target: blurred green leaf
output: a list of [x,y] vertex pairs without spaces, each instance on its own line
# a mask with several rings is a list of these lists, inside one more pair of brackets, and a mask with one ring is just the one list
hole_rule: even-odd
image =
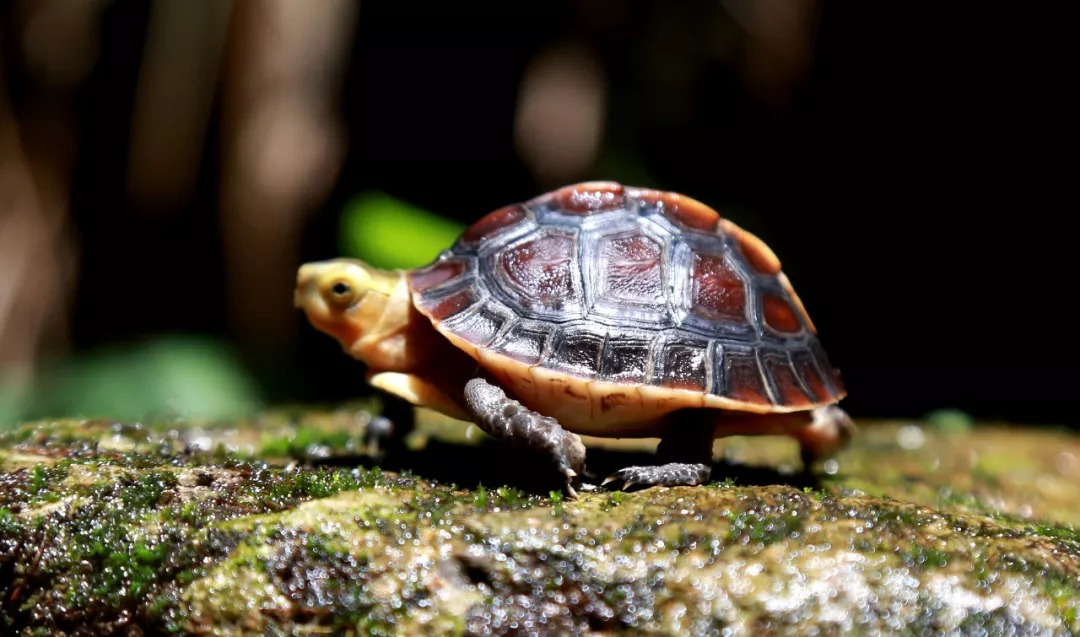
[[426,265],[452,244],[464,229],[464,225],[433,213],[381,192],[368,192],[357,196],[347,204],[342,218],[340,233],[341,248],[346,255],[360,259],[378,268],[412,268]]
[[23,405],[24,401],[22,395],[13,389],[6,387],[2,379],[0,379],[0,427],[16,422],[23,410]]
[[975,424],[973,418],[968,414],[962,410],[950,408],[942,408],[926,414],[925,419],[932,426],[947,433],[963,433],[971,430]]
[[208,338],[191,335],[167,335],[135,345],[111,347],[73,360],[44,373],[28,400],[0,417],[7,417],[6,422],[53,417],[108,418],[122,420],[138,420],[181,417],[215,419],[236,418],[250,413],[262,406],[259,387],[250,374],[222,343]]

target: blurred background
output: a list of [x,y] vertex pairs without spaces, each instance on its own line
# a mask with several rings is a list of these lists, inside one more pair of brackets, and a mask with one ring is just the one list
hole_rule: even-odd
[[1017,4],[959,9],[802,0],[439,2],[435,0],[6,0],[0,3],[0,424],[59,415],[224,417],[269,405],[340,402],[365,393],[362,369],[291,307],[295,271],[300,262],[351,254],[394,268],[427,263],[466,225],[489,211],[574,181],[603,179],[682,192],[707,203],[770,243],[802,297],[851,393],[845,404],[856,417],[919,417],[934,410],[959,409],[977,418],[1075,425],[1077,367],[1072,340],[1073,241],[1075,120],[1063,19]]

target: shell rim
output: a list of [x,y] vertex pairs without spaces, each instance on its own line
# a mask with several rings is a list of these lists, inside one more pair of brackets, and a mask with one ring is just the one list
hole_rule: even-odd
[[[694,406],[695,402],[700,403],[697,407],[721,409],[761,414],[778,413],[793,413],[812,410],[821,407],[837,404],[847,396],[846,387],[839,387],[837,392],[827,401],[816,400],[800,405],[783,405],[746,402],[701,391],[667,387],[639,382],[624,382],[596,379],[592,380],[573,375],[562,370],[551,370],[562,375],[567,379],[585,386],[596,386],[602,388],[606,385],[614,388],[641,387],[648,387],[677,400],[680,404],[675,406],[673,410]],[[516,367],[528,369],[531,376],[533,368],[544,366],[524,363],[490,348],[477,345],[468,341],[445,327],[442,321],[436,319],[416,302],[417,292],[413,289],[410,280],[410,292],[413,297],[413,305],[451,345],[463,351],[476,361],[478,365],[486,367],[493,361],[501,367]],[[483,361],[478,353],[482,349],[488,361]]]

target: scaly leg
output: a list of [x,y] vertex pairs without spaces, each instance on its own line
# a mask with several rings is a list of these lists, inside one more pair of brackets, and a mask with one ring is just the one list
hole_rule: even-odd
[[395,395],[383,391],[381,397],[383,405],[382,413],[373,417],[368,424],[365,434],[365,443],[372,455],[379,456],[394,456],[399,455],[406,451],[406,438],[415,426],[415,409],[413,404]]
[[812,413],[812,423],[791,433],[799,441],[804,471],[810,471],[815,462],[829,458],[845,447],[856,432],[856,426],[848,414],[838,406],[831,405],[814,409]]
[[494,438],[533,450],[551,457],[567,481],[567,489],[571,496],[576,496],[575,486],[580,486],[580,476],[584,470],[586,449],[578,436],[563,429],[555,419],[527,409],[518,402],[507,397],[503,390],[481,378],[474,378],[466,384],[464,394],[466,403],[478,426]]
[[769,414],[760,415],[735,412],[718,412],[710,410],[696,414],[698,421],[694,421],[693,414],[685,412],[677,417],[687,422],[671,422],[671,432],[662,439],[657,451],[661,463],[654,466],[627,467],[616,472],[606,479],[605,483],[620,479],[624,481],[623,488],[633,485],[697,485],[708,481],[711,475],[712,445],[713,438],[734,435],[790,435],[799,442],[805,471],[811,471],[815,462],[829,458],[845,447],[856,431],[856,425],[844,410],[834,405],[816,408],[811,413]]
[[656,486],[700,485],[708,481],[711,475],[712,465],[712,450],[714,435],[714,426],[706,421],[687,418],[688,422],[672,423],[671,432],[663,437],[657,448],[657,457],[660,462],[655,465],[626,467],[615,472],[605,480],[603,484],[622,479],[624,489],[633,485]]
[[752,414],[741,412],[720,412],[716,418],[716,437],[721,438],[736,435],[748,436],[763,435],[789,435],[798,442],[805,472],[811,471],[815,462],[828,459],[846,446],[856,431],[856,425],[844,410],[834,404],[807,411],[786,413]]

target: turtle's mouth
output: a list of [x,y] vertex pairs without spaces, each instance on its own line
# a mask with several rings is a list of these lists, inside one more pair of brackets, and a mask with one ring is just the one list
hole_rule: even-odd
[[330,308],[318,290],[316,270],[306,265],[301,267],[298,273],[293,302],[295,307],[302,310],[311,324],[322,332],[333,333],[333,322],[330,315]]
[[317,294],[302,295],[298,293],[298,306],[304,311],[307,318],[313,327],[337,340],[341,346],[347,350],[363,335],[362,330],[349,319],[348,312],[344,312],[332,310],[324,300]]
[[306,304],[305,301],[306,295],[306,291],[298,287],[294,292],[294,300],[293,298],[294,307],[300,309],[304,309]]

